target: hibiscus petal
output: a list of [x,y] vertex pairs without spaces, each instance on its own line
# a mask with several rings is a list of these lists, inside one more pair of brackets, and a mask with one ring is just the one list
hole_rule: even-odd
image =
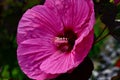
[[[61,17],[61,21],[63,22],[64,27],[72,28],[74,31],[78,30],[78,28],[80,28],[85,22],[86,24],[86,22],[91,15],[93,12],[94,14],[94,10],[92,0],[46,0],[45,4],[48,8],[52,10],[56,13]],[[93,15],[92,17],[94,17]],[[86,28],[85,26],[84,28]]]
[[[37,61],[34,56],[35,55],[29,55],[25,56],[19,56],[18,59],[20,59],[19,62],[18,62],[21,68],[28,77],[32,79],[38,80],[42,80],[54,78],[58,76],[58,74],[53,74],[55,75],[51,74],[48,74],[44,72],[39,69],[39,65],[41,64],[41,61]],[[34,64],[33,62],[34,60]],[[39,56],[38,55],[38,57],[39,57]]]
[[[21,19],[18,26],[18,31],[17,38],[18,44],[24,40],[26,39],[40,37],[41,35],[38,34],[42,34],[42,36],[44,36],[51,35],[55,36],[59,33],[57,32],[61,32],[63,28],[63,26],[59,18],[55,15],[54,16],[54,12],[53,12],[46,7],[44,6],[39,5],[37,6],[36,6],[31,9],[30,9],[27,11],[26,12]],[[22,36],[20,40],[19,36]],[[36,34],[34,33],[39,32]]]
[[[84,37],[86,37],[91,31],[92,30],[95,23],[95,19],[94,14],[93,12],[90,16],[90,18],[88,18],[86,22],[84,24],[83,23],[79,29],[79,27],[75,30],[75,34],[76,32],[79,38],[80,39],[84,39]],[[79,41],[80,41],[80,40],[79,39]]]
[[40,66],[40,69],[45,72],[47,73],[54,74],[58,74],[66,72],[70,69],[68,68],[72,66],[73,69],[72,63],[73,65],[74,63],[75,62],[71,60],[75,59],[71,56],[73,54],[69,53],[62,53],[58,51],[56,52],[42,63]]
[[50,51],[54,51],[54,46],[51,39],[50,40],[46,38],[47,39],[41,38],[36,38],[34,39],[29,39],[22,42],[20,43],[22,44],[19,44],[17,52],[18,52],[18,55],[22,55],[33,54],[36,52],[43,52]]
[[52,75],[53,74],[46,74],[46,73],[41,71],[39,67],[43,61],[49,57],[54,51],[54,46],[52,44],[52,42],[51,42],[47,39],[44,40],[44,38],[37,38],[35,39],[29,39],[22,42],[20,43],[22,44],[19,44],[17,51],[18,62],[20,66],[24,73],[30,77],[30,78],[34,79],[43,80],[47,78],[56,77],[56,74]]
[[[95,23],[95,17],[94,10],[92,10],[91,14],[88,15],[91,17],[87,18],[85,23],[81,25],[81,28],[79,28],[76,30],[76,34],[77,32],[79,35],[80,36],[82,35],[80,34],[79,33],[81,33],[85,35],[85,36],[88,35],[91,30],[92,30]],[[87,28],[84,28],[85,27]]]
[[80,39],[76,40],[75,45],[73,49],[73,52],[74,50],[76,54],[74,55],[75,57],[75,61],[77,64],[75,65],[80,65],[77,63],[81,63],[88,54],[93,44],[94,38],[94,32],[92,29],[87,36],[82,39]]

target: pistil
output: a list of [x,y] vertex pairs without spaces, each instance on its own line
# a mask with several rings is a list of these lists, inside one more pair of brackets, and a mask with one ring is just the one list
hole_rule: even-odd
[[73,48],[76,38],[77,40],[77,35],[75,34],[73,30],[69,29],[68,29],[64,31],[64,34],[61,34],[56,37],[55,36],[54,43],[56,45],[57,49],[63,52],[70,52]]
[[64,37],[60,38],[62,37],[55,37],[55,38],[54,42],[58,50],[62,51],[63,52],[67,52],[69,47],[68,44],[68,39]]

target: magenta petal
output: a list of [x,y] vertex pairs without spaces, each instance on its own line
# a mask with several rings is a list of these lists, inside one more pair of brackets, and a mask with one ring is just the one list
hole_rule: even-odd
[[46,6],[50,9],[54,11],[58,14],[61,19],[61,20],[65,26],[66,27],[72,28],[74,30],[79,30],[77,29],[82,27],[81,26],[85,24],[88,19],[88,18],[92,16],[90,15],[94,13],[94,8],[92,0],[46,0],[45,5]]
[[30,9],[24,14],[19,23],[18,28],[17,40],[18,42],[19,43],[26,39],[33,38],[40,38],[42,34],[42,36],[45,36],[51,35],[55,36],[59,33],[57,32],[61,32],[63,30],[63,26],[60,20],[57,16],[58,15],[52,15],[55,13],[53,12],[44,6],[39,6],[41,5],[37,6],[36,6],[31,9]]
[[95,23],[95,20],[94,13],[92,13],[89,18],[85,19],[87,20],[83,25],[82,23],[81,27],[77,27],[75,31],[75,33],[77,33],[80,39],[82,39],[89,34],[90,31],[92,30]]
[[[24,73],[30,78],[32,79],[39,80],[43,80],[51,78],[55,78],[57,75],[58,74],[51,75],[53,74],[47,74],[39,69],[39,65],[40,65],[42,60],[39,60],[35,59],[36,55],[35,54],[33,55],[19,56],[18,55],[19,63],[19,64]],[[35,56],[34,57],[34,55],[35,55]],[[39,57],[39,56],[38,55],[38,57]],[[44,59],[43,58],[43,60],[44,60]]]
[[22,42],[21,41],[21,45],[20,43],[17,50],[18,62],[19,64],[24,73],[29,76],[29,77],[33,79],[37,79],[38,77],[42,77],[38,79],[40,80],[40,79],[42,80],[47,78],[51,78],[52,77],[50,76],[54,76],[52,78],[54,77],[56,77],[56,73],[55,76],[53,75],[49,76],[51,74],[46,74],[46,73],[41,71],[39,67],[44,60],[50,56],[52,56],[50,55],[54,52],[54,48],[52,44],[50,42],[48,37],[48,39],[46,38],[47,39],[41,38],[38,38],[34,39],[29,39]]
[[31,39],[23,41],[19,46],[17,52],[18,54],[16,55],[28,55],[26,54],[30,55],[28,54],[34,54],[38,52],[44,53],[42,52],[46,53],[44,52],[49,51],[51,54],[51,51],[54,51],[54,47],[53,46],[50,42],[46,41],[42,42],[44,41],[40,39],[42,38],[39,38],[35,39]]
[[[88,54],[93,44],[94,36],[94,31],[93,30],[89,32],[89,34],[85,37],[83,38],[85,39],[80,40],[82,39],[77,39],[75,45],[73,49],[73,52],[74,50],[76,54],[74,55],[75,57],[74,61],[77,62],[75,63],[81,63]],[[80,64],[76,64],[78,65]]]
[[59,75],[57,74],[52,75],[54,74],[48,74],[44,72],[39,69],[39,65],[41,65],[41,62],[46,58],[41,59],[43,58],[39,59],[41,58],[37,59],[36,58],[40,56],[38,55],[39,53],[37,55],[37,53],[33,55],[19,56],[18,55],[19,62],[18,62],[20,66],[23,71],[29,78],[37,80],[42,80],[54,78]]
[[57,50],[54,54],[47,59],[40,65],[40,69],[45,72],[47,73],[54,74],[58,74],[67,72],[69,69],[70,71],[70,67],[72,67],[73,69],[74,65],[73,67],[74,61],[74,57],[72,53],[62,53],[58,51]]

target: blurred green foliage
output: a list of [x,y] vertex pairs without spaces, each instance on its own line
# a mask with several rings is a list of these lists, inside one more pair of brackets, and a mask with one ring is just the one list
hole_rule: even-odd
[[[98,19],[97,17],[96,22],[94,26],[94,42],[108,33],[109,33],[108,29],[106,28],[105,23],[104,25],[101,21],[99,17]],[[103,45],[105,41],[106,40],[107,40],[107,38],[102,40],[101,40],[96,43],[92,44],[94,45],[91,50],[89,54],[90,57],[95,58],[99,57],[99,55],[98,55],[101,50],[101,47],[105,46]],[[102,31],[105,30],[104,32]],[[102,33],[102,34],[101,35],[101,33]]]

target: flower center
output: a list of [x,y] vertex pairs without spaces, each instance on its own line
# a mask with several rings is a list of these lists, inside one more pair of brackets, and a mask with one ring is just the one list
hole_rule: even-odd
[[72,31],[74,30],[68,29],[70,30],[65,30],[63,34],[60,34],[56,37],[55,38],[54,42],[57,48],[58,49],[63,52],[70,52],[73,48],[76,38],[77,40],[77,35]]

